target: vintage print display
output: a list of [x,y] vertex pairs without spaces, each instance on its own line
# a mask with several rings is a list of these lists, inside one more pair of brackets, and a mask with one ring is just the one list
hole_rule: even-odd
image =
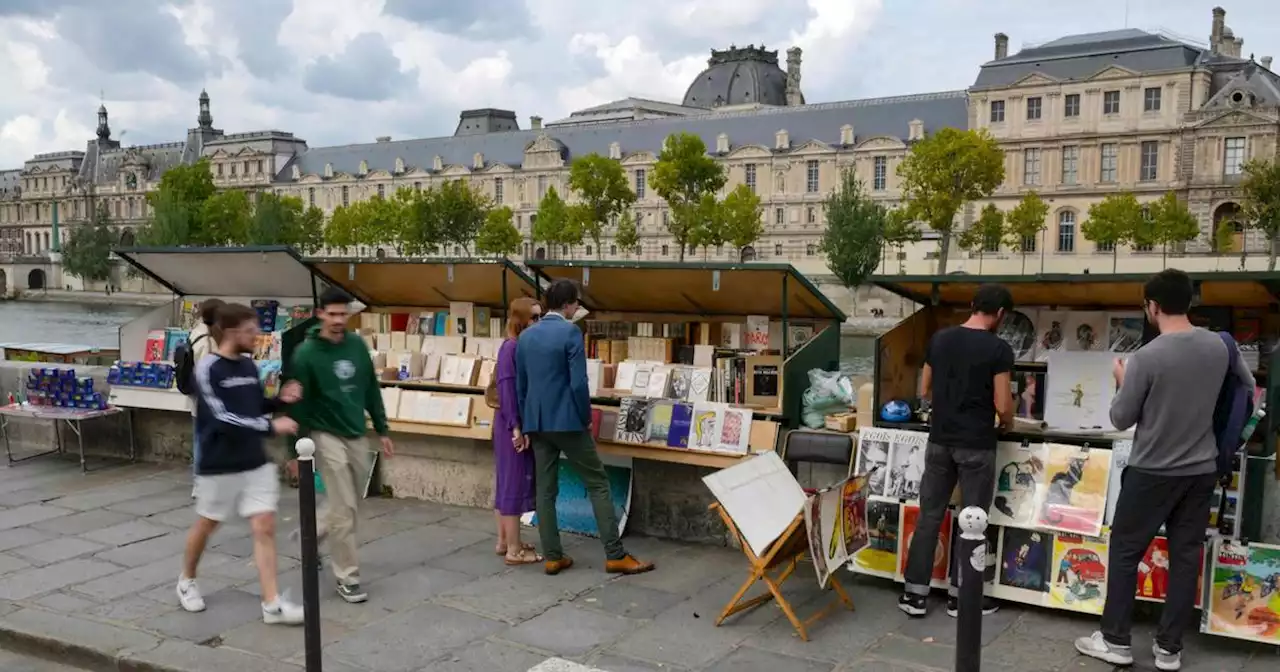
[[1066,313],[1066,319],[1064,336],[1066,345],[1065,349],[1069,351],[1107,351],[1107,314],[1102,312],[1073,310]]
[[1015,357],[1015,361],[1034,361],[1034,356],[1037,330],[1035,321],[1036,309],[1019,308],[1006,315],[999,328],[997,335],[1011,346]]
[[645,442],[660,441],[665,442],[669,436],[673,412],[674,402],[666,400],[652,400],[649,405],[645,437]]
[[869,489],[870,495],[884,496],[889,477],[889,459],[890,447],[896,433],[892,430],[868,428],[859,430],[859,442],[855,473],[870,475]]
[[676,367],[671,374],[671,396],[675,399],[684,400],[688,398],[692,377],[692,370],[686,367]]
[[1047,393],[1046,382],[1047,375],[1045,371],[1015,371],[1013,375],[1015,407],[1015,416],[1021,418],[1043,421],[1045,417],[1045,398]]
[[1045,532],[1010,527],[1002,528],[999,549],[999,568],[997,581],[992,590],[992,596],[1034,604],[1041,604],[1048,593],[1051,579],[1050,566],[1053,557],[1054,535]]
[[863,475],[846,479],[841,487],[844,518],[844,536],[845,552],[848,558],[869,545],[869,531],[867,525],[868,478]]
[[997,476],[992,505],[989,514],[989,523],[994,526],[1007,526],[1027,528],[1035,526],[1037,497],[1046,480],[1045,472],[1048,459],[1048,450],[1045,444],[1025,444],[1003,441],[997,444],[996,461]]
[[1047,362],[1052,353],[1066,350],[1066,327],[1067,313],[1063,311],[1056,311],[1041,309],[1037,315],[1037,330],[1035,359],[1039,362]]
[[727,405],[711,402],[699,402],[694,404],[688,448],[710,451],[716,450],[719,444],[721,420]]
[[925,456],[928,434],[921,432],[895,431],[891,445],[887,479],[884,485],[884,495],[902,500],[919,500],[920,483],[925,470]]
[[1121,488],[1123,471],[1127,466],[1132,447],[1132,440],[1126,439],[1122,439],[1112,442],[1112,461],[1111,474],[1108,485],[1106,510],[1104,519],[1106,525],[1111,525],[1114,519],[1115,510]]
[[1246,545],[1219,539],[1214,547],[1208,611],[1203,630],[1208,633],[1272,644],[1280,644],[1280,547],[1253,543]]
[[614,439],[619,442],[642,443],[646,441],[646,428],[650,403],[648,399],[637,397],[625,397],[621,400],[618,415],[618,419]]
[[867,546],[868,540],[865,517],[866,507],[866,477],[854,477],[811,496],[805,509],[805,521],[809,535],[810,549],[820,585],[825,587],[830,569],[842,567],[848,563],[851,556]]
[[1050,427],[1065,430],[1089,430],[1110,431],[1114,429],[1110,419],[1110,406],[1116,390],[1112,372],[1115,354],[1103,352],[1054,352],[1049,359],[1044,419]]
[[824,544],[824,528],[822,523],[824,504],[824,493],[820,493],[809,496],[804,508],[804,522],[808,536],[809,554],[816,573],[819,586],[825,588],[830,574],[830,569],[826,557],[826,548]]
[[715,449],[723,451],[744,454],[749,451],[749,447],[752,418],[752,411],[745,409],[733,408],[729,407],[723,410],[720,416],[719,439]]
[[[1169,581],[1169,558],[1167,538],[1162,536],[1154,538],[1138,566],[1138,575],[1136,591],[1136,598],[1145,601],[1163,602],[1166,598]],[[1205,554],[1202,549],[1195,604],[1197,608],[1202,607],[1203,597],[1203,581],[1205,562]]]
[[[946,587],[949,574],[949,565],[951,544],[952,522],[952,513],[948,510],[945,514],[940,528],[935,549],[931,583],[936,587]],[[900,532],[901,541],[898,554],[897,580],[903,580],[910,548],[921,509],[916,505],[903,505],[902,510]]]
[[1111,451],[1060,444],[1045,444],[1048,456],[1045,482],[1041,491],[1035,527],[1090,536],[1099,536],[1105,513],[1111,466]]
[[1108,550],[1106,540],[1075,535],[1061,534],[1055,537],[1052,567],[1053,574],[1047,605],[1087,613],[1101,614],[1105,603]]
[[897,558],[899,547],[901,505],[895,500],[870,497],[866,506],[868,535],[869,539],[867,547],[853,555],[853,567],[861,573],[888,578],[896,578],[898,570]]
[[1119,353],[1131,353],[1137,350],[1142,346],[1145,320],[1140,312],[1108,313],[1108,331],[1107,348],[1110,352]]

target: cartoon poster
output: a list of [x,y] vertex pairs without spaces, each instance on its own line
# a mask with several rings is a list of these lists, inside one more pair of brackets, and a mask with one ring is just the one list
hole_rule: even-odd
[[992,589],[993,596],[1031,604],[1042,604],[1049,590],[1050,580],[1050,564],[1053,554],[1054,538],[1052,534],[1033,530],[1007,527],[1002,529],[998,553],[999,557],[997,582]]
[[1045,483],[1040,489],[1036,527],[1096,537],[1101,532],[1105,512],[1112,458],[1110,450],[1093,449],[1063,444],[1046,444],[1048,456]]
[[[1166,537],[1156,537],[1149,546],[1138,566],[1138,578],[1136,590],[1136,599],[1162,603],[1166,598],[1169,582],[1169,555]],[[1205,563],[1204,558],[1204,549],[1201,548],[1201,559],[1197,582],[1195,605],[1199,609],[1202,605],[1204,592],[1202,589]]]
[[[952,513],[948,510],[945,514],[939,531],[935,549],[931,584],[937,587],[946,587],[949,574],[949,564],[951,544],[952,522]],[[909,551],[914,535],[920,513],[918,505],[903,505],[898,564],[897,579],[901,581],[904,577]]]
[[1244,546],[1231,541],[1219,539],[1215,543],[1208,610],[1204,630],[1208,633],[1261,642],[1273,645],[1280,644],[1280,547],[1253,543]]
[[805,521],[809,535],[810,554],[813,559],[820,586],[825,587],[831,568],[838,568],[848,563],[851,555],[867,546],[868,540],[865,515],[866,511],[866,477],[854,477],[809,497],[805,510]]
[[902,500],[914,501],[919,499],[920,483],[924,474],[926,449],[928,434],[923,432],[897,431],[891,444],[888,469],[884,495]]
[[1035,526],[1037,494],[1045,483],[1045,472],[1048,459],[1048,450],[1045,444],[1023,444],[1015,442],[999,442],[997,446],[996,458],[997,480],[988,522],[994,526],[1007,526],[1028,528]]
[[868,545],[853,556],[852,568],[860,573],[887,578],[897,578],[897,557],[899,545],[901,505],[895,500],[870,497],[866,503],[868,538]]
[[859,443],[856,462],[855,473],[870,475],[869,493],[874,496],[884,496],[888,480],[890,447],[897,433],[893,430],[865,428],[859,430]]
[[1071,431],[1087,430],[1108,431],[1114,430],[1109,414],[1116,387],[1112,371],[1116,354],[1104,352],[1068,352],[1054,352],[1049,356],[1047,376],[1044,419],[1049,427]]
[[1047,605],[1086,613],[1101,614],[1105,603],[1108,550],[1105,539],[1066,534],[1059,534],[1054,539],[1054,554],[1051,568],[1053,573]]

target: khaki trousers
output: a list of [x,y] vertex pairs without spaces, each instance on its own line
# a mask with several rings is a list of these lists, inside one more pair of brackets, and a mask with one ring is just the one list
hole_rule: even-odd
[[344,438],[321,432],[313,432],[311,436],[316,446],[315,458],[326,492],[326,505],[317,513],[324,518],[317,536],[327,536],[330,560],[336,579],[345,586],[360,583],[356,534],[358,505],[363,496],[363,490],[369,470],[369,454],[366,437]]

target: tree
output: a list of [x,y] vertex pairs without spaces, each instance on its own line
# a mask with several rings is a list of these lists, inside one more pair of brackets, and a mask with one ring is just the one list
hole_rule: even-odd
[[392,196],[391,203],[396,222],[394,226],[398,233],[403,253],[418,256],[436,253],[443,241],[441,231],[440,213],[436,206],[437,191],[431,188],[423,189],[402,187]]
[[1134,239],[1136,230],[1143,218],[1142,207],[1131,192],[1108,195],[1104,200],[1089,207],[1088,220],[1081,225],[1081,232],[1084,237],[1100,247],[1110,246],[1113,256],[1113,273],[1117,270],[1118,247]]
[[202,225],[199,235],[193,237],[192,243],[201,245],[220,246],[245,243],[249,241],[253,218],[253,206],[244,190],[228,190],[216,194],[204,201],[199,219]]
[[485,222],[491,207],[488,198],[472,189],[468,183],[462,180],[454,180],[445,183],[434,195],[433,204],[439,226],[438,235],[442,242],[459,246],[468,251]]
[[690,221],[697,222],[688,232],[687,245],[692,250],[703,248],[705,260],[711,247],[721,247],[726,241],[725,220],[719,202],[714,194],[704,194]]
[[1151,243],[1162,245],[1162,266],[1167,265],[1168,246],[1195,240],[1201,234],[1198,220],[1178,198],[1174,192],[1169,191],[1160,199],[1149,206],[1150,218],[1153,228]]
[[733,246],[741,259],[742,250],[758,241],[763,236],[764,230],[761,214],[761,198],[744,183],[734,188],[718,205],[717,220],[723,241]]
[[1268,242],[1268,271],[1275,270],[1277,255],[1277,240],[1280,236],[1280,160],[1253,159],[1243,165],[1243,178],[1240,184],[1242,194],[1241,213],[1248,229],[1260,231]]
[[640,254],[640,240],[634,216],[631,210],[625,210],[620,215],[615,231],[614,242],[618,249],[624,256],[629,257],[631,253]]
[[884,247],[892,247],[896,249],[899,257],[899,273],[905,272],[904,260],[905,256],[904,249],[907,244],[919,242],[922,238],[922,232],[919,225],[906,208],[897,208],[886,212],[884,226],[882,234]]
[[605,229],[617,215],[636,201],[636,197],[619,162],[595,153],[591,153],[574,159],[571,165],[568,184],[581,201],[581,210],[577,214],[585,235],[592,239],[599,257],[601,238]]
[[978,273],[981,274],[983,261],[986,252],[998,249],[1006,233],[1005,215],[995,204],[989,203],[982,210],[978,220],[960,234],[958,242],[961,248],[971,253],[977,252],[979,260],[979,266]]
[[939,233],[938,274],[945,274],[951,237],[956,216],[966,203],[990,196],[1004,180],[1004,153],[994,138],[985,130],[963,130],[944,128],[913,145],[897,171],[903,182],[902,191],[907,211],[912,220],[923,222]]
[[202,159],[193,164],[175,166],[165,171],[157,190],[146,196],[153,210],[152,218],[138,231],[137,239],[140,244],[162,246],[215,245],[218,234],[212,234],[206,230],[203,219],[205,203],[215,195],[216,191],[207,159]]
[[1029,191],[1022,199],[1005,217],[1005,231],[1007,244],[1022,254],[1022,273],[1025,273],[1025,265],[1028,248],[1026,241],[1037,239],[1047,226],[1046,219],[1050,206],[1034,191]]
[[62,247],[62,267],[65,272],[89,282],[108,280],[112,265],[110,259],[111,250],[116,241],[116,236],[109,225],[109,216],[105,203],[100,203],[92,221],[76,225],[70,230],[68,238]]
[[860,285],[874,272],[880,261],[887,219],[885,208],[869,198],[853,171],[845,170],[840,183],[825,200],[827,225],[819,245],[831,271],[846,288],[853,289]]
[[296,240],[293,244],[301,251],[307,254],[312,254],[320,250],[324,245],[324,236],[325,218],[323,210],[316,206],[309,206],[303,213],[300,221]]
[[553,187],[549,187],[542,199],[532,229],[533,241],[548,244],[554,257],[554,246],[576,245],[581,243],[583,238],[580,219],[564,201]]
[[669,206],[671,213],[666,227],[680,250],[680,261],[684,260],[691,233],[701,226],[706,226],[708,212],[704,205],[704,196],[716,194],[727,181],[723,167],[707,153],[705,144],[699,136],[688,133],[676,133],[667,138],[654,169],[651,184],[655,191]]
[[518,252],[523,241],[521,234],[513,223],[513,212],[510,207],[502,206],[490,211],[476,239],[476,253],[504,256],[514,255]]

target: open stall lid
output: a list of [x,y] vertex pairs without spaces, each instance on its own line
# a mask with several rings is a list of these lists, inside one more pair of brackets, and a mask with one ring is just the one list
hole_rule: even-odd
[[736,264],[690,263],[528,260],[527,264],[539,277],[548,281],[565,278],[580,282],[585,306],[594,311],[637,313],[663,313],[697,315],[760,315],[844,321],[846,316],[813,284],[790,264]]
[[115,253],[138,270],[175,293],[184,296],[262,297],[300,298],[313,296],[313,272],[291,248],[286,246],[261,246],[228,248],[142,247],[116,249]]
[[[976,290],[983,283],[1003,284],[1012,293],[1015,306],[1059,306],[1113,308],[1136,311],[1143,304],[1143,287],[1152,274],[1041,274],[1037,275],[982,276],[970,275],[883,275],[870,278],[870,283],[923,305],[968,306]],[[1228,306],[1245,308],[1264,307],[1280,301],[1280,272],[1194,272],[1189,274],[1197,288],[1199,306]]]
[[450,302],[467,302],[491,308],[505,308],[510,301],[522,297],[536,298],[537,293],[533,279],[508,260],[458,259],[424,260],[348,258],[318,258],[307,260],[308,265],[329,281],[369,306],[400,307],[445,307]]

